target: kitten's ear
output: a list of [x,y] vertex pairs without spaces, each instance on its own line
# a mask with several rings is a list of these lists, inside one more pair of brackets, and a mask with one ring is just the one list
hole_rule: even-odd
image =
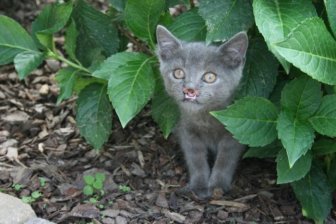
[[160,25],[158,25],[156,30],[156,34],[158,46],[158,52],[159,56],[163,59],[165,59],[173,55],[175,51],[181,47],[181,44],[179,40],[171,33],[164,27]]
[[245,57],[248,46],[248,37],[246,33],[247,32],[239,32],[234,36],[226,42],[219,47],[220,54],[222,55],[222,59],[224,60],[224,63],[230,67],[234,68],[240,65],[244,65],[245,61]]

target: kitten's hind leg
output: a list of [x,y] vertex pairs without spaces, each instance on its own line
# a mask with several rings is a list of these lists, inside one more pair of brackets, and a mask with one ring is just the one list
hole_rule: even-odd
[[245,147],[239,143],[234,139],[230,136],[226,136],[218,143],[217,153],[215,163],[212,169],[211,174],[209,181],[209,190],[212,192],[216,188],[222,188],[225,193],[231,189],[231,184],[234,173],[241,155]]
[[211,193],[208,188],[208,183],[210,174],[210,170],[209,165],[207,159],[207,149],[205,144],[198,139],[188,134],[184,133],[184,135],[180,136],[180,144],[184,153],[185,160],[186,160],[189,173],[189,182],[187,186],[181,192],[193,191],[200,199],[205,199],[210,197]]

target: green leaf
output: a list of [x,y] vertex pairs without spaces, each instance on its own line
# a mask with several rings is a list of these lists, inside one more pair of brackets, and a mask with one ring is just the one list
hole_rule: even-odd
[[[334,85],[336,84],[336,76],[333,74],[336,69],[336,42],[328,31],[323,21],[319,17],[307,19],[294,29],[289,35],[287,39],[282,42],[274,44],[274,45],[281,56],[305,73],[317,80],[324,83]],[[317,49],[316,45],[320,46]]]
[[175,21],[168,28],[176,37],[185,41],[204,41],[206,37],[206,27],[205,22],[201,16],[198,13],[196,9],[183,13],[177,17]]
[[331,162],[330,166],[327,173],[329,182],[333,190],[335,190],[336,188],[336,159],[334,158]]
[[61,4],[50,4],[43,8],[42,12],[38,16],[32,24],[32,31],[34,36],[42,46],[52,49],[54,48],[53,44],[52,35],[53,34],[61,30],[65,26],[71,15],[72,9],[72,2]]
[[93,185],[93,184],[95,180],[95,178],[91,175],[84,175],[83,178],[86,185]]
[[37,68],[43,61],[44,59],[44,55],[43,53],[38,51],[34,51],[30,50],[31,51],[24,51],[20,53],[15,56],[14,61],[15,68],[18,73],[20,79],[24,79],[27,75]]
[[88,86],[83,89],[80,93],[77,100],[77,111],[76,116],[77,126],[79,129],[80,133],[86,140],[90,144],[96,149],[101,148],[103,144],[107,141],[110,135],[112,126],[112,108],[107,96],[106,85],[99,84],[95,83]]
[[33,199],[37,199],[41,197],[42,196],[41,192],[37,191],[35,191],[31,193],[31,196]]
[[314,155],[324,155],[331,154],[336,152],[336,140],[334,139],[325,138],[321,138],[314,142],[312,149]]
[[336,95],[334,94],[332,95],[328,95],[324,97],[323,96],[322,102],[319,108],[313,117],[312,116],[309,120],[312,125],[317,132],[323,135],[325,135],[331,137],[336,137]]
[[256,25],[266,41],[266,42],[270,49],[279,60],[288,74],[290,65],[282,56],[280,56],[274,44],[278,42],[283,41],[290,32],[294,28],[305,19],[316,16],[316,12],[314,7],[311,1],[303,0],[298,0],[294,1],[290,0],[253,0],[253,11],[255,18]]
[[154,35],[155,29],[160,17],[160,15],[163,11],[165,6],[165,0],[142,0],[140,4],[138,0],[128,0],[126,4],[125,12],[124,17],[125,15],[125,21],[129,29],[139,38],[148,42],[149,45],[154,49],[155,44],[154,43]]
[[155,85],[155,79],[153,71],[151,65],[151,58],[148,58],[146,55],[138,53],[134,53],[137,58],[136,60],[128,61],[111,72],[111,73],[108,85],[108,93],[113,106],[116,112],[123,127],[136,115],[140,112],[140,111],[146,104],[148,102],[154,91]]
[[24,203],[30,204],[36,201],[35,200],[35,199],[30,196],[22,196],[21,199]]
[[66,52],[72,60],[77,60],[76,56],[76,52],[77,42],[78,32],[76,28],[75,21],[72,19],[69,25],[66,30],[64,48]]
[[37,51],[37,47],[36,47],[32,38],[17,22],[10,18],[2,15],[0,15],[0,31],[1,29],[0,36],[0,65],[8,64],[13,61],[14,57],[18,54],[25,51]]
[[246,58],[247,58],[243,72],[243,78],[241,82],[241,86],[238,93],[238,97],[249,96],[260,96],[268,98],[274,87],[276,83],[276,78],[278,74],[278,70],[279,64],[276,59],[268,49],[264,41],[260,37],[250,41],[249,47]]
[[73,15],[78,33],[77,41],[76,54],[77,58],[83,65],[88,67],[94,62],[100,59],[101,55],[102,54],[107,57],[117,52],[119,48],[119,41],[118,32],[113,22],[113,18],[95,9],[83,0],[78,0],[73,11]]
[[325,5],[327,12],[328,17],[330,26],[332,31],[333,31],[335,37],[336,35],[336,10],[335,12],[336,5],[336,1],[332,0],[324,0]]
[[268,145],[261,147],[255,147],[250,148],[244,153],[243,158],[275,158],[278,154],[279,152],[282,148],[282,143],[277,140],[272,143]]
[[84,185],[83,191],[84,195],[89,196],[93,195],[94,191],[92,186],[88,185],[86,185],[85,187]]
[[259,146],[263,146],[268,144],[274,141],[277,137],[276,130],[276,121],[278,113],[276,108],[271,102],[264,98],[258,97],[246,97],[242,99],[237,101],[226,109],[222,111],[212,112],[210,113],[214,116],[222,123],[226,126],[226,127],[240,143],[247,144],[252,147]]
[[286,111],[282,111],[278,117],[277,126],[278,136],[287,152],[290,167],[292,167],[298,159],[302,156],[307,153],[307,152],[311,147],[315,137],[313,129],[308,122],[297,119],[294,115]]
[[99,190],[103,189],[103,182],[100,180],[95,180],[92,186],[94,187],[92,188]]
[[293,80],[285,86],[282,92],[281,97],[281,104],[284,109],[293,113],[295,117],[298,117],[302,119],[306,119],[313,115],[317,110],[320,104],[322,97],[321,84],[318,82],[312,79],[307,76],[302,76]]
[[130,52],[122,52],[115,54],[106,59],[100,66],[100,68],[93,72],[92,76],[102,79],[109,80],[113,73],[115,73],[116,69],[121,66],[124,66],[131,61],[142,60],[147,59],[144,55],[136,53]]
[[159,126],[165,138],[167,138],[178,121],[179,117],[179,110],[177,105],[174,100],[170,97],[168,95],[165,90],[162,79],[160,78],[159,78],[156,83],[155,92],[152,102],[152,116],[154,120]]
[[62,101],[71,97],[73,92],[73,90],[75,83],[77,75],[79,72],[80,71],[71,67],[67,67],[62,69],[57,73],[55,78],[60,88],[60,93],[57,99],[57,104],[61,103]]
[[314,163],[311,170],[304,178],[291,184],[297,198],[301,203],[303,215],[309,218],[313,219],[317,222],[323,223],[323,222],[327,217],[331,209],[332,205],[332,196],[330,184],[328,183],[327,178],[325,174],[321,168]]
[[308,151],[305,155],[300,157],[292,167],[289,166],[288,158],[285,150],[281,150],[278,155],[276,159],[277,165],[277,184],[281,184],[293,182],[299,180],[305,176],[310,170],[312,161],[312,156],[310,152]]
[[222,41],[228,39],[235,34],[243,30],[247,30],[253,25],[254,21],[251,2],[250,1],[242,0],[215,1],[209,0],[203,0],[199,2],[199,14],[203,17],[206,22],[207,28],[207,33],[206,42],[209,43],[215,41]]
[[110,3],[113,8],[121,12],[123,12],[125,8],[126,2],[126,0],[109,0]]
[[96,173],[95,176],[96,180],[102,182],[104,182],[106,178],[106,175],[103,173]]

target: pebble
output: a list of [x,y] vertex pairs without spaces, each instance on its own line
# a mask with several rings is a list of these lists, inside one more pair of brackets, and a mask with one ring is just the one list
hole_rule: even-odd
[[24,203],[19,199],[10,195],[6,194],[0,192],[0,223],[3,224],[16,224],[28,222],[31,219],[36,217],[36,215],[30,205]]
[[49,92],[49,85],[45,84],[41,86],[39,90],[39,93],[42,95],[47,95]]

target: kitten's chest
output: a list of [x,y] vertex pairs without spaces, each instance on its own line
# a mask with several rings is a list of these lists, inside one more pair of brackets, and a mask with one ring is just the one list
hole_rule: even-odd
[[216,119],[209,114],[197,114],[199,115],[188,116],[190,115],[185,115],[180,118],[182,118],[180,122],[180,127],[184,129],[191,134],[194,135],[199,138],[204,142],[208,142],[212,144],[219,141],[226,133],[227,132],[224,126]]

